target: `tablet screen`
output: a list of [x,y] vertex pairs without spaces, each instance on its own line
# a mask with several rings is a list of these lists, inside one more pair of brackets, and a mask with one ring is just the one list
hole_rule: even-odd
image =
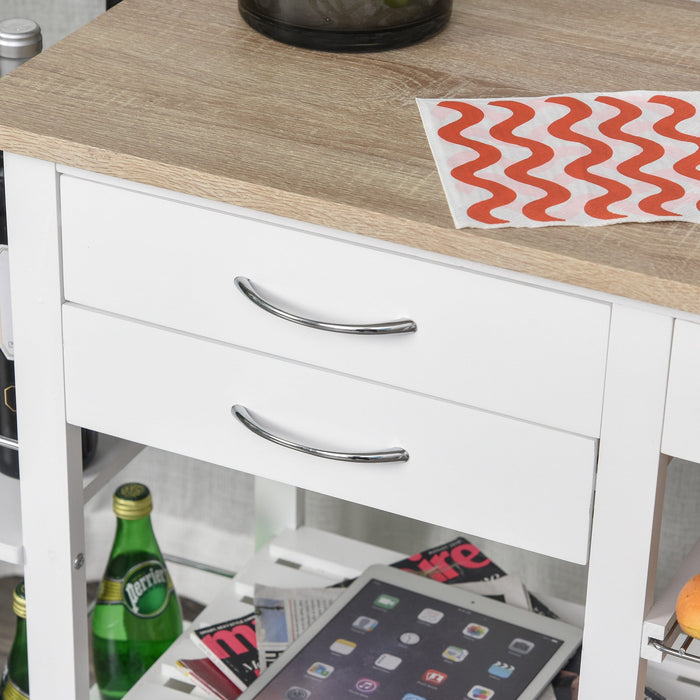
[[259,700],[337,700],[355,697],[400,700],[516,700],[562,645],[563,640],[480,613],[372,578],[298,653],[255,697]]

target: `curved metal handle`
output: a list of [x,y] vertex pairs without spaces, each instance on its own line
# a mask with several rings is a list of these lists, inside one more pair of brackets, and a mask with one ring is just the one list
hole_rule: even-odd
[[383,323],[355,325],[332,323],[305,318],[275,306],[261,297],[255,289],[249,278],[237,276],[234,281],[239,290],[250,300],[261,308],[270,313],[286,320],[316,329],[340,333],[357,334],[367,334],[380,335],[415,332],[417,328],[415,322],[409,319],[402,319]]
[[404,462],[409,460],[409,454],[402,448],[395,448],[369,453],[350,453],[330,451],[293,442],[272,433],[265,429],[253,419],[247,409],[241,405],[232,405],[231,410],[232,414],[247,428],[259,436],[279,445],[311,455],[335,460],[353,462],[370,463]]

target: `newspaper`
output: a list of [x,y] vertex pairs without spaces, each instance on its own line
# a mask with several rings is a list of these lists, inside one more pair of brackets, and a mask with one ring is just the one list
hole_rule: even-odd
[[254,595],[255,616],[260,670],[264,671],[345,591],[340,588],[279,588],[256,584]]

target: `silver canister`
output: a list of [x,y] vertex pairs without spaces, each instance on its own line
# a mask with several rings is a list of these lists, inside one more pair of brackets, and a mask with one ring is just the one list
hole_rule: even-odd
[[29,59],[41,52],[42,48],[42,35],[40,27],[34,20],[21,18],[0,19],[0,76],[4,76]]

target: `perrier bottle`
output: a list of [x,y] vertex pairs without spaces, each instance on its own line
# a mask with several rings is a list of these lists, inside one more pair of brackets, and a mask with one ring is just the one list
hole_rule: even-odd
[[117,518],[117,529],[111,553],[99,591],[92,622],[92,633],[95,675],[103,700],[122,698],[135,683],[181,633],[182,625],[180,606],[151,525],[152,498],[149,490],[144,484],[128,483],[119,487],[114,494],[113,508]]
[[0,699],[5,700],[20,700],[29,698],[28,664],[27,649],[26,618],[26,603],[24,582],[20,582],[15,588],[13,595],[13,610],[17,618],[16,632],[0,687]]

